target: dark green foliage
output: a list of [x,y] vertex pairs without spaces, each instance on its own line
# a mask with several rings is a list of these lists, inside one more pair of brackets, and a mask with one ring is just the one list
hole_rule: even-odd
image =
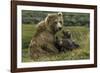
[[[63,12],[64,20],[64,25],[69,26],[88,26],[89,28],[89,20],[90,16],[89,13],[77,13],[73,12],[75,13],[67,12]],[[55,12],[41,11],[35,11],[23,10],[22,13],[22,23],[25,24],[36,24],[42,20],[44,20],[46,16],[50,13],[57,13]]]
[[69,26],[88,26],[89,24],[89,14],[87,13],[63,13],[64,17],[64,25]]

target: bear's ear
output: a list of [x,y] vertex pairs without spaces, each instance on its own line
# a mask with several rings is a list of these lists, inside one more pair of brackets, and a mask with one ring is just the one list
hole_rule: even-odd
[[49,19],[51,15],[52,14],[48,14],[46,18],[45,17],[45,22],[48,23]]
[[61,11],[60,13],[59,11],[58,16],[62,16],[63,15]]

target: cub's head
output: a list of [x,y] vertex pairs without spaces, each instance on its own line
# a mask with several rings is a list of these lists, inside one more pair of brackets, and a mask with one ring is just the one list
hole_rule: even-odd
[[62,33],[63,33],[63,37],[69,39],[71,39],[71,32],[68,30],[63,30]]
[[45,20],[46,25],[47,23],[47,28],[52,31],[55,32],[56,32],[62,29],[63,23],[63,16],[61,12],[58,13],[48,14]]

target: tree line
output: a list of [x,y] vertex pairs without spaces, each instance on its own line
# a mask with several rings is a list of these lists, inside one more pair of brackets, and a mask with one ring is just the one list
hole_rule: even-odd
[[[82,13],[68,12],[61,12],[63,13],[64,21],[64,25],[67,26],[88,26],[89,27],[90,20],[89,22],[90,19],[90,17],[89,13]],[[44,20],[44,18],[48,15],[46,14],[53,13],[57,13],[57,12],[43,11],[38,11],[26,10],[22,10],[22,24],[36,24],[42,20]]]

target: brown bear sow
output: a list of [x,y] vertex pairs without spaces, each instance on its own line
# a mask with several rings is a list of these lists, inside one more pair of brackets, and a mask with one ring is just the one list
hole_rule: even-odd
[[51,13],[53,14],[48,14],[44,21],[41,21],[37,26],[37,30],[30,43],[29,48],[29,53],[31,58],[34,59],[35,59],[41,56],[52,54],[58,53],[58,51],[54,44],[55,42],[55,34],[60,30],[61,30],[63,23],[63,18],[62,13]]

